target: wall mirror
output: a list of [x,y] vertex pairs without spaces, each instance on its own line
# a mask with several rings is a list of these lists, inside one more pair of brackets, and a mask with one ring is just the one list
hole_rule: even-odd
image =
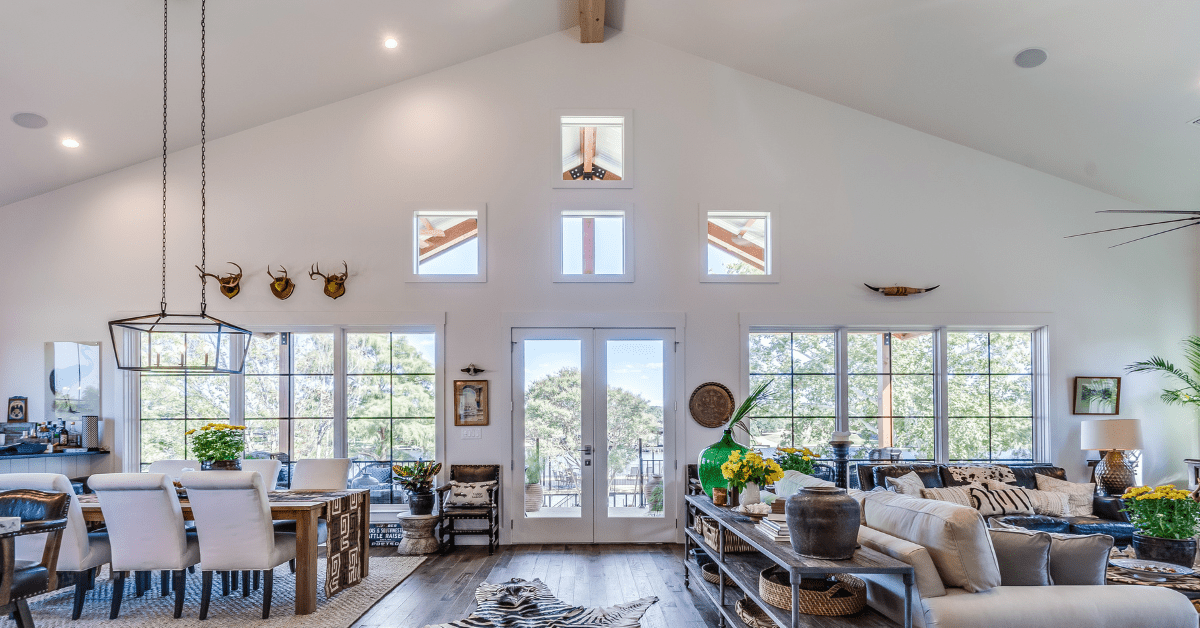
[[85,416],[99,416],[101,408],[101,342],[66,342],[45,342],[45,420],[50,421],[80,421]]

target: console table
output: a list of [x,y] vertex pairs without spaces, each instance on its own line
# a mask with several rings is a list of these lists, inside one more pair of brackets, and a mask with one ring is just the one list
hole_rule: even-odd
[[[743,628],[747,625],[736,615],[733,605],[736,600],[726,603],[725,576],[733,581],[745,595],[767,612],[778,625],[791,627],[816,626],[832,628],[851,627],[895,627],[894,623],[870,608],[852,616],[836,617],[802,615],[794,603],[789,612],[768,604],[758,595],[759,572],[775,563],[788,571],[792,587],[792,598],[797,600],[800,578],[805,575],[842,573],[849,574],[900,574],[905,585],[905,628],[911,628],[912,587],[914,583],[914,571],[912,566],[868,548],[859,548],[850,560],[834,561],[802,557],[792,550],[790,544],[775,542],[755,529],[757,524],[736,521],[737,514],[726,508],[717,506],[705,495],[690,495],[685,498],[687,510],[684,547],[685,585],[690,588],[693,581],[711,599],[721,615],[722,625]],[[701,577],[692,579],[692,571],[699,573],[699,568],[689,559],[691,546],[701,547],[713,557],[722,575],[718,584],[711,584]],[[714,552],[693,528],[694,517],[698,514],[713,517],[720,530],[718,549]],[[725,553],[724,541],[726,529],[743,540],[758,551],[742,553]]]

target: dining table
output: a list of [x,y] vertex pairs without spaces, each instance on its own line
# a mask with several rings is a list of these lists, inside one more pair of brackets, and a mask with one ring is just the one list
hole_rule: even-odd
[[[326,553],[327,565],[325,592],[327,598],[367,577],[369,570],[368,550],[369,546],[370,494],[368,489],[323,491],[274,491],[267,494],[273,520],[296,520],[296,542],[295,615],[311,614],[317,609],[318,579],[318,520],[325,519],[327,529]],[[77,496],[86,522],[104,522],[104,514],[96,494],[91,493]],[[190,505],[185,495],[181,495],[179,501],[185,520],[194,520]]]

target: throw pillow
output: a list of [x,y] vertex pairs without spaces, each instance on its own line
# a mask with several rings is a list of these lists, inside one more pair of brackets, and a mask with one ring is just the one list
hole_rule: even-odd
[[453,481],[448,483],[449,489],[445,502],[445,506],[486,506],[491,504],[488,488],[496,485],[497,481],[491,481],[472,483],[464,483]]
[[972,487],[968,489],[971,505],[983,516],[1033,514],[1033,509],[1025,490],[1019,488],[995,491],[990,491],[981,487]]
[[908,473],[898,477],[887,477],[885,481],[887,488],[891,489],[898,493],[915,497],[921,497],[921,490],[926,487],[916,472],[911,471]]
[[1082,484],[1065,481],[1037,473],[1035,477],[1037,484],[1038,490],[1062,493],[1068,494],[1069,500],[1069,516],[1091,516],[1093,512],[1093,501],[1095,493],[1095,483]]
[[[1032,505],[1034,514],[1055,517],[1065,517],[1070,516],[1069,499],[1069,494],[1039,490],[1024,489]],[[985,480],[982,485],[991,491],[1012,489],[1019,487],[990,480]]]
[[949,466],[945,467],[949,477],[948,486],[960,486],[981,483],[985,480],[991,480],[1009,484],[1015,484],[1017,479],[1009,467],[1001,465],[989,465],[980,467],[962,466]]
[[1051,536],[1045,532],[1016,529],[989,529],[989,535],[995,550],[1000,570],[1002,586],[1047,586],[1051,584],[1050,567]]
[[1050,574],[1053,585],[1105,585],[1109,555],[1114,542],[1113,537],[1102,534],[1077,535],[1050,533]]
[[960,487],[932,488],[923,488],[920,494],[922,498],[927,499],[949,502],[965,506],[972,507],[967,487]]

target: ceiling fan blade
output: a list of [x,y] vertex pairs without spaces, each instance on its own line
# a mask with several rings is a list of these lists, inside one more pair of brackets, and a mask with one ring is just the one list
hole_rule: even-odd
[[1196,220],[1198,218],[1179,218],[1181,219],[1176,219],[1133,225],[1090,232],[1064,236],[1064,238],[1070,238],[1094,234],[1127,229],[1171,223]]
[[1141,210],[1127,209],[1123,210],[1119,209],[1112,209],[1108,210],[1100,210],[1095,213],[1143,213],[1166,214],[1183,214],[1200,215],[1200,210]]
[[1144,239],[1169,232],[1200,224],[1200,219],[1189,224],[1188,224],[1162,231],[1132,240],[1108,247],[1108,248],[1112,248]]

